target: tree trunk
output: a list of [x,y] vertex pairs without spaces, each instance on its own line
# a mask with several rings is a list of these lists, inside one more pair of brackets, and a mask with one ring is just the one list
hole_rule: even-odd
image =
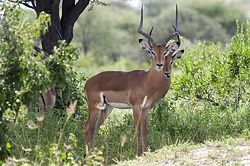
[[43,50],[50,54],[53,52],[53,48],[58,45],[58,40],[64,40],[68,43],[72,42],[73,36],[73,28],[76,21],[80,15],[88,5],[90,0],[80,0],[76,3],[75,4],[75,0],[63,0],[62,3],[62,15],[60,19],[59,13],[60,1],[62,0],[38,0],[40,1],[36,1],[36,6],[34,3],[34,9],[38,15],[43,11],[50,15],[51,17],[51,24],[49,28],[47,33],[41,37],[42,46]]

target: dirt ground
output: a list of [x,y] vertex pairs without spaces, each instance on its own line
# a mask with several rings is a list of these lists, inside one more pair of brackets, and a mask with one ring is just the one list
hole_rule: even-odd
[[199,145],[185,143],[183,144],[167,146],[154,152],[148,153],[144,156],[136,160],[132,160],[120,162],[119,161],[118,165],[142,166],[146,165],[151,166],[179,166],[186,165],[205,166],[232,165],[250,166],[250,139],[244,138],[238,138],[234,139],[230,138],[232,139],[228,139],[221,141],[208,141],[203,144],[197,144]]
[[211,165],[213,166],[218,165],[235,165],[250,166],[250,146],[244,146],[238,145],[240,146],[228,147],[203,147],[191,150],[187,153],[183,154],[181,153],[176,155],[179,156],[174,159],[164,160],[157,163],[155,164],[161,166],[183,165],[198,165],[196,166]]

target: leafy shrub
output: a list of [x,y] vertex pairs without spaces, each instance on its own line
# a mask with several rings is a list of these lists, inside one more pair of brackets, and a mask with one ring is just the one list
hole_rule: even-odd
[[208,139],[219,139],[228,135],[237,136],[241,134],[250,127],[250,115],[249,111],[250,105],[250,95],[249,91],[250,87],[249,76],[250,52],[249,41],[250,33],[249,35],[250,26],[248,22],[244,25],[238,26],[238,33],[232,38],[231,42],[224,51],[220,45],[216,45],[212,43],[201,43],[187,51],[180,62],[177,63],[177,68],[183,72],[177,72],[174,78],[170,94],[156,106],[150,115],[150,120],[151,124],[150,132],[153,149],[160,147],[166,144],[171,144],[180,141],[202,142]]
[[239,26],[239,30],[237,34],[232,38],[232,42],[226,49],[224,52],[219,45],[201,43],[195,48],[191,50],[184,57],[183,55],[182,64],[178,63],[178,67],[183,71],[180,75],[176,76],[173,84],[172,85],[173,89],[175,89],[174,94],[178,97],[186,98],[190,99],[203,100],[210,102],[215,105],[226,107],[231,106],[237,106],[240,100],[246,102],[249,100],[245,100],[249,95],[249,81],[247,78],[249,74],[250,53],[249,40],[249,31],[250,27],[248,22],[246,26]]
[[46,64],[41,62],[41,60],[44,56],[44,54],[40,53],[34,58],[34,42],[33,38],[38,39],[40,36],[41,32],[45,32],[50,19],[45,13],[42,13],[36,21],[32,25],[26,20],[22,18],[20,14],[21,10],[16,7],[18,6],[8,6],[11,4],[5,4],[0,8],[3,8],[4,13],[4,17],[2,19],[4,32],[1,37],[2,39],[0,45],[0,53],[1,57],[0,66],[1,66],[0,71],[1,81],[0,85],[1,93],[0,101],[1,107],[1,112],[8,109],[14,110],[18,110],[21,105],[24,104],[28,105],[32,101],[34,97],[39,95],[51,82],[48,70],[46,68]]
[[[78,105],[81,106],[81,113],[78,108],[79,115],[83,120],[85,104],[81,86],[85,78],[84,75],[79,78],[77,74],[73,69],[73,62],[77,60],[79,53],[75,44],[68,44],[63,41],[59,42],[57,47],[54,47],[53,54],[48,56],[46,53],[42,52],[37,53],[34,49],[35,41],[38,41],[41,35],[45,33],[50,22],[50,16],[42,12],[39,17],[31,23],[23,17],[23,10],[18,7],[20,6],[9,3],[3,3],[0,7],[3,12],[3,16],[1,19],[1,24],[3,33],[1,33],[0,50],[0,125],[1,131],[5,131],[5,122],[13,119],[14,112],[18,112],[20,110],[24,110],[23,107],[32,105],[33,106],[37,105],[37,100],[41,93],[47,89],[50,85],[55,85],[61,89],[64,94],[58,97],[58,107],[62,110],[73,100],[78,100]],[[6,134],[1,132],[0,152],[5,149],[4,134]]]
[[[11,145],[10,152],[11,157],[6,160],[6,164],[15,164],[18,162],[22,164],[43,165],[60,165],[64,164],[69,165],[82,165],[86,163],[91,165],[91,163],[98,163],[103,164],[103,159],[102,155],[98,149],[87,159],[84,158],[84,154],[82,134],[82,130],[81,119],[72,118],[75,112],[75,105],[71,105],[66,110],[66,117],[61,117],[57,116],[54,111],[47,112],[45,115],[45,119],[33,112],[31,113],[24,113],[23,119],[19,116],[18,126],[12,123],[7,124],[9,133],[6,134]],[[17,159],[13,160],[12,155]],[[97,156],[99,157],[92,157]]]
[[[32,103],[36,103],[39,95],[51,85],[55,85],[61,88],[64,88],[69,85],[75,86],[75,88],[79,87],[81,80],[76,81],[76,74],[73,70],[72,62],[76,61],[78,58],[78,50],[76,46],[72,44],[68,44],[63,41],[60,42],[58,47],[55,47],[52,55],[47,56],[42,52],[37,54],[34,50],[34,39],[39,40],[41,33],[45,33],[49,23],[50,17],[44,13],[41,13],[38,19],[31,24],[21,16],[22,11],[16,6],[8,6],[11,4],[7,3],[2,6],[4,12],[4,16],[2,19],[4,31],[5,32],[1,38],[3,38],[0,44],[0,50],[1,58],[0,65],[1,67],[0,71],[1,81],[0,87],[1,91],[0,101],[1,99],[1,112],[8,109],[13,110],[19,110],[22,105],[28,106]],[[67,97],[72,97],[72,100],[77,99],[80,101],[82,97],[76,96],[75,94]],[[79,92],[79,89],[74,90]]]

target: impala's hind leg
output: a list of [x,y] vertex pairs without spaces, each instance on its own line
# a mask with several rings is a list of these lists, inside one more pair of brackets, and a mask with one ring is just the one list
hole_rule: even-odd
[[104,109],[105,110],[107,105],[106,104],[104,101],[104,97],[102,93],[98,94],[100,95],[96,95],[93,93],[87,95],[88,111],[88,117],[87,121],[84,126],[85,144],[86,155],[88,154],[88,150],[89,146],[92,150],[94,148],[95,138],[96,132],[100,125],[98,124],[99,122],[100,117],[101,119],[100,123],[101,122],[103,118],[105,121],[105,117],[102,113]]
[[87,121],[85,124],[84,128],[84,132],[85,138],[84,136],[85,145],[86,155],[88,154],[89,146],[92,149],[94,146],[95,133],[96,133],[97,122],[100,116],[101,110],[96,108],[91,108],[93,109],[89,109],[89,113]]

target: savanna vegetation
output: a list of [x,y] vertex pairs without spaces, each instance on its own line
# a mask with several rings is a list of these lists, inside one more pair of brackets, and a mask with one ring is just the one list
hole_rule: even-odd
[[[38,17],[34,19],[34,13],[13,3],[1,3],[0,34],[1,38],[0,45],[0,164],[35,165],[107,165],[126,160],[133,159],[135,154],[135,135],[132,111],[122,110],[114,110],[108,119],[98,132],[96,140],[96,150],[86,159],[84,158],[83,131],[83,124],[87,117],[87,110],[83,88],[85,80],[89,77],[101,71],[108,70],[120,70],[147,69],[149,65],[149,60],[144,52],[139,51],[137,31],[139,12],[122,1],[113,2],[110,6],[100,5],[97,1],[95,6],[89,6],[89,11],[81,15],[75,25],[73,44],[66,41],[59,41],[51,51],[51,55],[47,56],[45,52],[37,52],[34,48],[40,41],[40,37],[46,33],[51,22],[51,16],[42,11]],[[154,151],[167,145],[186,144],[198,144],[213,140],[222,140],[226,138],[239,138],[250,140],[250,26],[245,9],[250,5],[245,1],[234,5],[225,1],[217,1],[192,1],[179,4],[180,16],[180,26],[185,52],[181,60],[175,63],[171,91],[149,112],[149,151]],[[145,2],[145,27],[155,26],[154,38],[164,41],[171,32],[171,28],[174,16],[174,6],[173,1],[166,1],[156,0]],[[54,109],[48,112],[43,116],[35,112],[27,113],[26,106],[37,106],[37,98],[48,86],[53,84],[57,85],[60,89],[57,93],[57,103]],[[72,102],[77,100],[77,104]]]

